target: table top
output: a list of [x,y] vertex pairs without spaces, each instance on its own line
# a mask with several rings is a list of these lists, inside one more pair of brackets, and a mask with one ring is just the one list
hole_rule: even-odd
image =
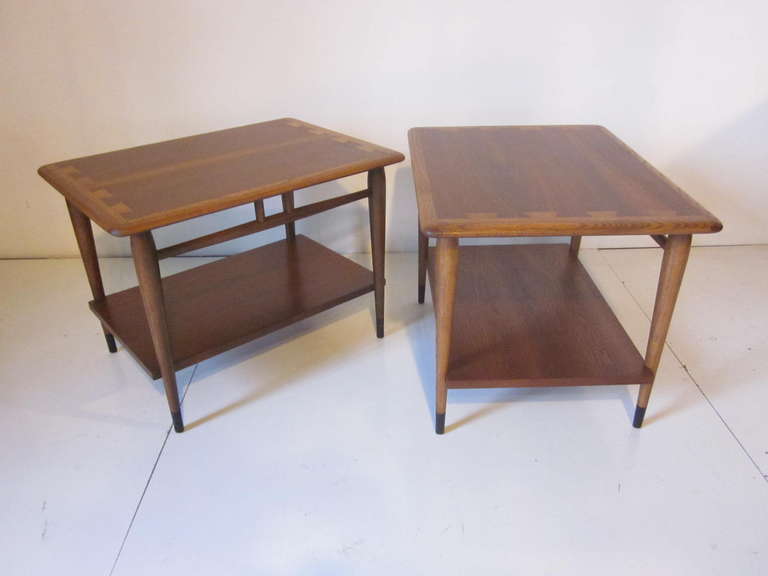
[[309,186],[355,174],[402,161],[404,157],[401,153],[291,118],[280,119],[45,165],[38,170],[40,175],[97,224],[112,234],[119,236],[141,232]]
[[601,126],[576,125],[572,126],[511,126],[414,128],[408,131],[421,228],[428,236],[472,237],[513,236],[663,234],[717,233],[722,227],[721,222],[605,128]]

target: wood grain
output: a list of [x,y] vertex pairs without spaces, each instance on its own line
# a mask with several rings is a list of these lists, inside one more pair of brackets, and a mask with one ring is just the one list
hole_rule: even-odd
[[[140,295],[140,301],[137,297],[133,313],[133,322],[142,319],[149,332],[150,338],[145,338],[145,343],[151,343],[156,364],[162,377],[175,432],[183,432],[184,427],[181,412],[173,358],[173,349],[168,331],[164,293],[154,241],[150,231],[131,236],[131,245],[139,286],[133,293]],[[109,300],[101,300],[92,304],[109,307]],[[122,333],[112,328],[115,334],[120,338]]]
[[[281,198],[283,213],[288,217],[292,216],[295,206],[295,200],[294,191],[282,193]],[[290,240],[294,240],[296,236],[295,227],[295,221],[290,221],[285,224],[286,239]]]
[[375,301],[376,333],[378,338],[383,338],[384,334],[385,278],[385,253],[386,207],[386,184],[384,168],[378,168],[368,172],[369,208],[372,258],[375,289]]
[[264,201],[262,200],[256,200],[254,203],[256,221],[260,223],[264,222],[266,216],[265,212]]
[[[448,388],[519,387],[621,384],[639,384],[651,381],[653,375],[578,259],[571,257],[568,245],[535,245],[513,246],[465,246],[460,248],[450,355],[445,377]],[[434,287],[435,272],[430,253],[430,281]],[[437,289],[438,305],[441,294]]]
[[577,257],[580,249],[581,241],[581,236],[572,236],[570,242],[570,252],[573,257]]
[[433,300],[435,308],[436,328],[436,373],[435,428],[437,435],[444,432],[447,401],[448,373],[451,362],[451,355],[454,332],[456,291],[459,256],[458,240],[451,238],[439,238],[434,253],[434,264],[431,284],[434,288]]
[[140,232],[313,185],[403,161],[404,156],[398,152],[294,119],[287,118],[50,164],[39,168],[39,174],[93,221],[112,234],[120,236]]
[[419,225],[418,236],[418,289],[417,300],[421,305],[425,300],[425,292],[427,269],[427,265],[429,242],[428,237],[421,232],[420,226]]
[[[297,235],[295,241],[284,240],[164,278],[162,284],[169,337],[172,347],[174,368],[178,370],[314,314],[373,290],[374,286],[372,272],[302,235]],[[90,302],[91,309],[110,328],[153,378],[161,377],[161,368],[153,348],[139,290],[134,288],[106,296],[106,300]]]
[[[68,201],[67,206],[72,226],[94,300],[104,300],[105,294],[90,220]],[[108,348],[111,353],[117,352],[116,343],[114,337],[102,322],[102,328]]]
[[[339,196],[308,204],[266,217],[262,221],[257,220],[241,224],[163,248],[158,251],[159,258],[163,259],[259,232],[282,225],[293,224],[295,220],[304,218],[353,202],[370,197],[370,192],[366,189],[360,191]],[[295,238],[295,230],[286,228],[286,237],[290,239]]]
[[[649,371],[655,376],[660,362],[672,316],[681,285],[689,254],[692,240],[691,235],[673,235],[667,237],[663,244],[664,252],[660,273],[645,358],[645,363]],[[653,384],[652,380],[640,386],[633,425],[638,428],[642,426]]]
[[630,234],[684,234],[718,232],[722,227],[721,222],[602,126],[493,126],[489,127],[415,128],[408,131],[422,232],[430,236],[475,237],[510,236],[567,236]]

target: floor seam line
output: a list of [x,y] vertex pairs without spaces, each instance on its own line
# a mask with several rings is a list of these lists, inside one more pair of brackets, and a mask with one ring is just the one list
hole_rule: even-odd
[[717,416],[747,457],[758,471],[765,482],[768,483],[768,475],[765,474],[737,436],[717,409],[691,373],[687,366],[680,358],[671,345],[666,344],[672,354],[681,366]]
[[[173,428],[172,423],[168,428],[159,451],[156,457],[146,482],[136,506],[117,553],[115,559],[109,572],[109,576],[112,576],[116,568],[130,532],[132,528],[157,467]],[[182,405],[193,379],[195,373],[199,364],[196,364],[193,369],[183,393],[180,403]]]
[[[728,424],[724,418],[714,405],[685,364],[666,338],[664,345],[683,369],[722,424],[729,433],[758,472],[763,480],[768,484],[768,474],[765,474],[752,456],[745,447],[741,441]],[[641,311],[648,321],[652,323],[652,320],[645,311],[633,293],[629,289],[608,260],[604,258],[605,262]]]

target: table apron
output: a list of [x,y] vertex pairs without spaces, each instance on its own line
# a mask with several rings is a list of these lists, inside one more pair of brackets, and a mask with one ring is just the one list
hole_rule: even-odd
[[254,221],[238,225],[190,240],[162,248],[157,251],[158,258],[162,259],[221,243],[283,225],[366,198],[370,198],[370,189],[365,189],[356,192],[309,204],[295,208],[289,212],[285,211],[271,216],[258,218]]

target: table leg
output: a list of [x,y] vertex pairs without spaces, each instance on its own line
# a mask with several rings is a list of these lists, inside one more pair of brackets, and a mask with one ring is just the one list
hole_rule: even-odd
[[255,200],[254,203],[255,214],[257,222],[264,222],[266,216],[265,215],[264,200]]
[[[653,373],[655,377],[660,361],[672,315],[683,277],[691,245],[691,235],[669,235],[665,244],[664,252],[645,358],[645,364]],[[652,382],[640,386],[633,425],[639,429],[642,425],[652,388]]]
[[[71,203],[67,202],[67,206],[79,249],[93,297],[96,301],[105,299],[105,294],[96,251],[91,222],[86,216]],[[114,337],[102,322],[102,329],[110,352],[115,353],[117,349]]]
[[425,299],[425,293],[427,269],[429,240],[427,236],[422,233],[420,224],[419,222],[418,237],[418,303],[424,303]]
[[[287,214],[291,213],[294,208],[294,192],[292,191],[281,194],[283,211]],[[286,238],[287,240],[291,241],[295,240],[295,222],[290,222],[285,224]]]
[[386,185],[384,168],[377,168],[368,172],[369,207],[374,283],[375,297],[376,332],[379,339],[384,337],[384,296],[385,274],[385,234],[386,212]]
[[184,428],[181,412],[172,354],[171,342],[168,334],[163,294],[162,282],[157,257],[157,252],[151,231],[131,235],[131,246],[141,294],[155,352],[163,380],[167,399],[173,422],[175,432],[183,432]]
[[435,291],[436,298],[435,307],[437,344],[436,349],[436,434],[444,434],[447,399],[447,385],[446,378],[450,352],[458,259],[458,238],[438,238],[436,250],[435,271],[436,278]]
[[570,242],[570,253],[572,257],[577,257],[580,248],[581,240],[581,236],[572,236]]

